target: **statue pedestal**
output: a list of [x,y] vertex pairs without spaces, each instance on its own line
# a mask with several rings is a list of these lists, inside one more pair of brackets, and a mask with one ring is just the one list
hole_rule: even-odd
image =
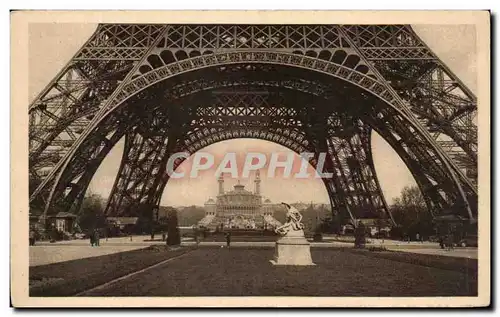
[[274,259],[269,261],[274,265],[284,265],[307,266],[315,265],[312,261],[310,250],[310,243],[306,240],[302,229],[297,231],[290,231],[284,236],[278,239],[276,243]]

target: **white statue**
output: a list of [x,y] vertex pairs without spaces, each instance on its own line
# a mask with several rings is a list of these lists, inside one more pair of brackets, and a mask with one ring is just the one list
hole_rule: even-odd
[[284,236],[288,234],[289,231],[296,231],[303,230],[304,226],[301,222],[302,218],[302,216],[296,208],[287,204],[283,202],[281,203],[286,206],[287,210],[286,219],[286,223],[276,228],[275,231],[277,233]]
[[281,235],[276,242],[275,254],[273,260],[270,260],[273,265],[298,265],[302,266],[315,265],[312,261],[310,249],[310,244],[304,236],[304,226],[301,222],[302,216],[297,209],[285,203],[281,203],[287,207],[286,223],[280,226],[275,229],[276,233]]

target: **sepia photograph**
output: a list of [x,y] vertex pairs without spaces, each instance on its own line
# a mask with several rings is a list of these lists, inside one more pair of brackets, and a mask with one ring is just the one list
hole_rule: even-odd
[[490,16],[488,11],[346,12],[325,11],[151,12],[16,11],[11,13],[12,120],[11,265],[12,302],[15,307],[125,306],[136,307],[361,307],[474,307],[490,305],[490,69]]

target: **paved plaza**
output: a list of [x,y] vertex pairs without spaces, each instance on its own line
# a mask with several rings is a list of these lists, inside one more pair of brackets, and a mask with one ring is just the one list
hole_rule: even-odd
[[[88,239],[62,241],[54,243],[44,242],[39,242],[34,246],[30,247],[30,266],[36,266],[104,255],[145,248],[152,245],[163,244],[160,240],[148,241],[151,236],[138,236],[126,237],[102,239],[99,247],[91,247]],[[456,248],[450,251],[441,249],[437,243],[432,243],[406,242],[390,240],[372,240],[369,246],[383,246],[389,250],[414,253],[468,258],[477,259],[477,248]],[[325,248],[352,247],[353,243],[334,241],[329,241],[327,238],[325,242],[311,242],[312,248]],[[234,242],[230,245],[234,247],[244,247],[251,246],[266,247],[273,248],[276,242],[266,241],[268,242]],[[224,246],[225,242],[201,242],[200,246]],[[192,238],[183,238],[182,245],[189,246],[195,244]]]
[[149,246],[161,243],[160,241],[147,241],[151,236],[132,236],[132,240],[130,237],[121,237],[117,238],[101,239],[99,247],[91,247],[89,239],[59,241],[55,243],[46,242],[46,241],[37,242],[35,246],[30,247],[30,256],[29,260],[30,266],[35,266],[61,262],[79,259],[99,256],[111,254],[145,248]]

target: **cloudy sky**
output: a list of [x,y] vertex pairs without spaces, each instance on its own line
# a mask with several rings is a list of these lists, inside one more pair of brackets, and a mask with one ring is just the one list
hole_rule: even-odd
[[[96,24],[34,24],[29,27],[29,93],[32,100],[44,88],[90,36],[96,28]],[[464,25],[413,25],[414,29],[430,47],[472,91],[476,92],[476,39],[474,26]],[[372,139],[375,167],[384,193],[389,204],[398,195],[404,186],[414,184],[413,178],[403,163],[388,144],[376,134]],[[274,201],[310,201],[328,203],[328,197],[322,181],[317,179],[266,178],[266,170],[263,170],[262,193]],[[217,188],[213,173],[202,173],[195,179],[184,178],[169,181],[162,198],[161,205],[176,205],[203,204],[208,198],[216,195]],[[112,188],[123,152],[123,139],[115,147],[101,165],[90,185],[89,190],[107,197]],[[269,154],[273,152],[288,153],[288,149],[270,142],[250,139],[238,139],[221,142],[208,147],[203,150],[212,153],[236,152],[239,156],[249,151],[257,151]],[[253,175],[248,179],[241,179],[241,183],[246,185],[246,189],[253,189]],[[227,179],[226,188],[235,184],[237,179]]]

